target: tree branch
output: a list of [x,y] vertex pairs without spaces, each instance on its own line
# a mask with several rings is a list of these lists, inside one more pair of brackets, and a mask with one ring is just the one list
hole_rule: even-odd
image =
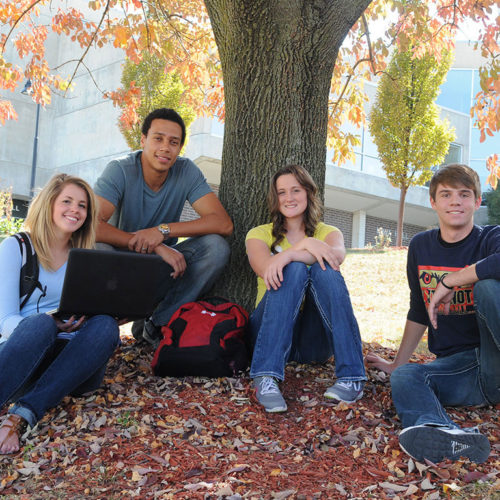
[[11,28],[8,32],[4,41],[4,43],[2,43],[2,48],[0,53],[3,54],[5,50],[5,47],[6,43],[12,34],[16,27],[22,19],[28,12],[34,8],[34,6],[43,1],[44,0],[35,0],[29,7],[25,9],[15,21]]
[[369,30],[365,14],[363,12],[362,16],[361,16],[365,32],[365,35],[367,39],[367,43],[369,54],[369,58],[370,64],[372,68],[372,72],[373,72],[375,76],[377,74],[376,70],[375,65],[372,48]]
[[100,92],[103,94],[105,93],[99,86],[93,76],[92,70],[89,69],[86,65],[82,59],[72,59],[52,68],[53,70],[57,70],[67,64],[69,64],[75,62],[82,65],[87,71],[95,86],[98,90]]
[[372,46],[368,25],[364,12],[361,16],[364,28],[364,35],[366,36],[369,55],[369,57],[358,60],[354,65],[352,69],[352,73],[348,76],[345,84],[338,99],[333,103],[333,107],[330,116],[334,114],[339,104],[342,99],[351,80],[354,75],[354,71],[358,65],[364,62],[369,62],[374,76],[381,74],[385,74],[393,80],[395,79],[390,74],[382,70],[376,71],[375,63]]
[[87,45],[83,54],[78,61],[76,66],[69,80],[68,84],[70,85],[73,80],[80,65],[84,65],[83,62],[91,46],[100,30],[102,24],[110,7],[110,0],[107,0],[106,5],[98,25],[91,39]]

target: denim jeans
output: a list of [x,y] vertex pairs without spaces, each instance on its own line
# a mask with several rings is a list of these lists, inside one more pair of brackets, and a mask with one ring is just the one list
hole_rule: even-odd
[[70,340],[65,342],[57,338],[58,327],[52,317],[42,313],[23,319],[0,349],[0,408],[15,397],[14,405],[9,409],[9,413],[21,415],[32,427],[40,420],[48,409],[55,406],[68,394],[78,395],[97,389],[101,384],[107,364],[119,341],[119,329],[116,321],[109,316],[101,315],[89,318]]
[[[212,287],[229,260],[230,250],[228,243],[222,236],[214,234],[207,235],[189,238],[172,247],[182,253],[186,262],[186,269],[183,276],[175,279],[170,276],[173,270],[170,265],[164,263],[160,271],[160,286],[157,293],[157,305],[151,317],[154,326],[164,326],[176,310],[183,304],[196,300],[204,293],[208,292]],[[113,246],[99,242],[96,248],[108,250],[116,250]]]
[[500,280],[483,280],[474,285],[474,298],[477,324],[479,328],[480,344],[479,348],[471,349],[437,359],[427,364],[406,364],[397,368],[391,376],[392,395],[394,403],[403,427],[426,424],[444,425],[458,427],[449,417],[443,407],[448,406],[461,406],[493,404],[500,402],[500,304],[498,300],[500,296]]
[[213,234],[189,238],[172,247],[183,254],[186,262],[186,269],[182,277],[174,279],[170,276],[173,267],[165,263],[162,270],[159,293],[160,301],[152,315],[152,322],[157,326],[165,325],[176,310],[183,304],[196,300],[203,294],[209,291],[221,273],[228,261],[230,253],[229,245],[222,236]]
[[329,266],[324,270],[316,263],[309,267],[300,262],[292,262],[286,266],[283,272],[283,281],[280,288],[267,291],[250,318],[250,325],[254,346],[250,375],[253,378],[260,376],[272,376],[284,381],[284,371],[287,360],[305,363],[325,361],[334,353],[336,377],[341,380],[357,381],[366,379],[359,331],[345,283],[340,272],[334,270]]

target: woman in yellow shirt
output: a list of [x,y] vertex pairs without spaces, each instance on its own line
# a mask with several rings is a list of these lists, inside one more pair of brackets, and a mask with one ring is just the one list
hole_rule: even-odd
[[286,361],[311,362],[323,362],[334,354],[337,380],[325,393],[325,398],[352,403],[362,397],[365,375],[359,330],[340,268],[346,254],[342,233],[336,228],[320,222],[322,207],[317,195],[317,187],[308,172],[302,166],[290,165],[279,170],[272,178],[268,199],[272,222],[252,229],[246,235],[246,248],[250,264],[258,277],[258,291],[256,308],[250,319],[254,348],[250,374],[253,379],[257,398],[267,412],[282,412],[288,409],[277,382],[283,381]]

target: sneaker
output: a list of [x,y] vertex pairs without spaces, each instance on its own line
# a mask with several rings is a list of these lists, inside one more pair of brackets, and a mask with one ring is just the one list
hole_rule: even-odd
[[152,321],[149,319],[144,322],[144,326],[142,334],[142,337],[148,342],[156,349],[163,337],[162,338],[161,328],[154,325]]
[[336,381],[334,385],[328,388],[324,394],[327,399],[332,399],[341,402],[352,403],[362,398],[363,395],[364,381]]
[[447,458],[451,460],[457,460],[461,457],[465,457],[476,463],[481,463],[488,459],[490,452],[490,445],[487,437],[479,433],[478,428],[468,429],[462,429],[439,426],[423,425],[418,425],[403,429],[399,436],[399,443],[403,451],[419,462],[425,458],[435,463],[438,463]]
[[144,340],[143,339],[143,333],[145,320],[143,319],[139,319],[141,320],[137,320],[132,323],[131,332],[134,338],[138,341]]
[[259,403],[263,405],[267,413],[274,413],[284,412],[288,409],[286,403],[279,389],[277,381],[273,377],[265,376],[260,377],[256,377],[253,382],[256,392],[256,397]]

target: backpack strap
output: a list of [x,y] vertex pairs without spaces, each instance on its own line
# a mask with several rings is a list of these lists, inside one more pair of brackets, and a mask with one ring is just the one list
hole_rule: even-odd
[[44,293],[43,287],[38,280],[39,272],[39,266],[37,256],[28,233],[24,232],[20,232],[13,235],[19,245],[22,260],[21,264],[19,290],[20,298],[20,309],[22,309],[37,287]]

